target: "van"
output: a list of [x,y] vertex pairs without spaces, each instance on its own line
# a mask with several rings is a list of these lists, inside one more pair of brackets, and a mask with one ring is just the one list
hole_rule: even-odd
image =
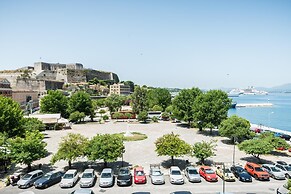
[[42,170],[36,170],[31,172],[30,172],[26,174],[22,177],[21,178],[17,183],[18,187],[21,188],[27,188],[33,185],[36,180],[42,177],[44,173],[43,172]]

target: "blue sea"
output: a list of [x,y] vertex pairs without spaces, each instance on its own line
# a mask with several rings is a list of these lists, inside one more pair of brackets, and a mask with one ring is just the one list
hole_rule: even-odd
[[266,107],[245,107],[233,109],[228,110],[229,116],[233,115],[235,114],[248,120],[252,123],[265,126],[283,130],[291,132],[291,93],[270,93],[267,95],[242,95],[238,97],[232,97],[233,101],[240,103],[272,103],[274,106]]

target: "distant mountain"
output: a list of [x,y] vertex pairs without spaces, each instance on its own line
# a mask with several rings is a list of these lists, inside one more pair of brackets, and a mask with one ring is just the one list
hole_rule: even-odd
[[291,83],[286,83],[288,84],[285,84],[269,88],[262,87],[258,87],[255,89],[262,90],[269,92],[291,92]]

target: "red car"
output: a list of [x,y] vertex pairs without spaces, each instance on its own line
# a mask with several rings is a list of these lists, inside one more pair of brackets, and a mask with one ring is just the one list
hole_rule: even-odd
[[146,175],[145,175],[143,167],[136,167],[134,170],[134,183],[137,184],[145,184],[147,180],[146,179]]
[[217,182],[218,180],[218,178],[215,172],[215,171],[212,170],[211,167],[207,166],[201,166],[199,170],[199,172],[200,176],[204,178],[206,181],[213,182]]

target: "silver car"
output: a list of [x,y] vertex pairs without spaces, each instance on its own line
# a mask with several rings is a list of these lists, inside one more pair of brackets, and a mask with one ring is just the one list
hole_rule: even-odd
[[114,185],[114,177],[113,172],[111,168],[107,168],[103,169],[100,176],[99,185],[101,187],[110,187]]
[[79,177],[77,171],[78,170],[72,169],[70,170],[68,170],[63,176],[61,181],[59,185],[62,188],[69,187],[73,187],[76,183],[77,182]]
[[41,170],[37,170],[30,172],[26,174],[22,177],[21,178],[17,183],[18,187],[21,188],[27,188],[33,185],[35,181],[43,176],[43,171]]
[[285,183],[285,184],[278,188],[277,189],[276,194],[289,194],[290,190],[289,192],[288,185],[288,183]]
[[90,189],[78,189],[74,191],[69,194],[94,194],[94,192]]
[[189,181],[190,182],[201,182],[201,179],[200,174],[199,174],[197,169],[192,166],[187,166],[189,167],[186,167],[185,171],[185,175]]
[[150,165],[150,173],[149,175],[151,179],[151,183],[154,184],[164,184],[165,182],[164,176],[160,169],[159,165]]
[[79,182],[81,188],[82,187],[92,187],[94,184],[96,179],[96,175],[95,174],[94,169],[87,169],[82,173],[81,178]]
[[277,164],[279,163],[275,164],[276,167],[280,169],[285,173],[285,177],[290,179],[291,177],[291,165],[290,167],[287,163],[286,165],[284,164]]
[[262,168],[269,173],[271,177],[275,179],[284,180],[285,178],[285,173],[274,165],[270,164],[264,164],[263,163]]
[[170,166],[170,182],[173,184],[184,184],[184,179],[182,174],[180,168],[176,166],[172,166],[171,168]]

